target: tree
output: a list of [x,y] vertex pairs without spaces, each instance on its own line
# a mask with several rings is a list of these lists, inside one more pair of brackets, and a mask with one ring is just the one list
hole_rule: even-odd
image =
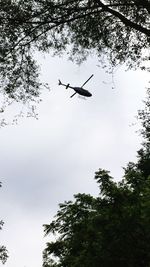
[[[4,264],[6,261],[8,257],[7,251],[5,246],[1,245],[3,246],[0,246],[0,261]],[[2,230],[2,227],[4,223],[1,219],[0,221],[0,230]],[[1,181],[0,183],[0,188],[1,186]]]
[[40,93],[41,84],[38,78],[39,70],[33,55],[35,51],[49,52],[52,49],[57,55],[67,50],[72,59],[84,60],[90,52],[95,51],[99,59],[105,61],[105,56],[108,58],[112,66],[126,62],[129,67],[139,66],[143,61],[149,59],[146,52],[150,44],[150,30],[149,26],[150,20],[150,4],[149,0],[105,0],[103,1],[97,0],[27,0],[29,1],[19,0],[15,1],[11,0],[1,0],[0,7],[0,25],[1,29],[0,52],[0,72],[1,88],[5,95],[14,100],[25,102],[28,100],[35,99]]
[[43,253],[43,267],[101,267],[99,266],[108,267],[114,266],[119,267],[150,267],[150,124],[148,109],[150,103],[148,98],[145,111],[139,111],[139,118],[142,119],[143,127],[142,133],[145,139],[143,144],[143,148],[138,151],[138,159],[136,163],[130,162],[124,170],[124,176],[122,180],[117,183],[113,180],[108,171],[100,169],[95,174],[95,179],[98,184],[100,191],[99,196],[95,197],[85,194],[76,194],[73,201],[69,201],[59,205],[59,209],[53,221],[49,224],[44,225],[45,236],[50,234],[56,238],[47,243],[46,247]]

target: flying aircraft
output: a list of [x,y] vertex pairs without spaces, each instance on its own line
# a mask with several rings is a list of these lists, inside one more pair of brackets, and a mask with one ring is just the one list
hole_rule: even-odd
[[75,95],[77,94],[87,97],[91,97],[92,95],[89,91],[84,89],[83,87],[94,75],[93,74],[86,80],[88,81],[84,82],[84,84],[80,87],[74,87],[69,85],[71,84],[63,84],[59,79],[59,85],[65,86],[67,90],[69,88],[70,88],[74,90],[76,92],[74,94],[70,96],[71,98]]

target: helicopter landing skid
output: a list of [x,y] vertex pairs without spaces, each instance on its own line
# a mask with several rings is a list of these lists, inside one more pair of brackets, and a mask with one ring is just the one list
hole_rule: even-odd
[[79,98],[83,100],[87,100],[87,98],[83,96],[78,95],[78,99]]

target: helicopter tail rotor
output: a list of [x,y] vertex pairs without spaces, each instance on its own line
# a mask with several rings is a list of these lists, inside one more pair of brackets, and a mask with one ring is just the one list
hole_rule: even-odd
[[59,85],[61,85],[62,84],[60,80],[57,81],[59,81],[58,84]]

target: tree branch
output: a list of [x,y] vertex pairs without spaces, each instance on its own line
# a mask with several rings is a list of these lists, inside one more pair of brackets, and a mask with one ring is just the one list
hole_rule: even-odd
[[148,29],[134,22],[133,22],[124,16],[124,15],[113,9],[112,9],[106,5],[104,4],[99,0],[95,0],[99,6],[100,7],[104,10],[103,11],[109,12],[110,13],[121,20],[121,22],[127,26],[129,26],[129,27],[134,29],[148,36],[150,36],[150,29]]
[[29,41],[28,41],[23,44],[21,44],[28,36],[29,35],[24,35],[13,47],[9,53],[5,55],[5,58],[10,55],[10,53],[14,50],[20,45],[23,47],[28,45],[36,40],[42,35],[56,27],[57,27],[64,24],[69,23],[78,19],[80,19],[88,16],[91,15],[99,13],[100,11],[96,10],[98,11],[89,12],[85,14],[77,15],[77,16],[66,19],[60,17],[60,20],[56,20],[51,17],[51,20],[49,21],[44,21],[37,25],[30,33],[30,34],[34,33],[34,31],[42,26],[48,24],[52,24],[53,22],[53,25],[48,25],[48,26],[45,30],[41,32]]

